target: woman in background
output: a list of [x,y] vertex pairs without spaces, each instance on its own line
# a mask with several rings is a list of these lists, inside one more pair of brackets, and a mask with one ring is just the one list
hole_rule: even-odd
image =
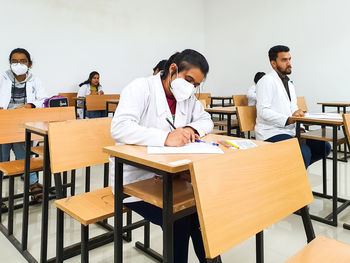
[[[79,85],[80,88],[78,92],[78,97],[86,97],[86,95],[103,95],[104,93],[102,89],[102,87],[99,80],[100,76],[98,72],[94,71],[89,74],[89,78],[85,81],[80,84]],[[86,111],[86,116],[89,118],[96,118],[103,117],[107,116],[106,111],[100,110],[96,111]]]

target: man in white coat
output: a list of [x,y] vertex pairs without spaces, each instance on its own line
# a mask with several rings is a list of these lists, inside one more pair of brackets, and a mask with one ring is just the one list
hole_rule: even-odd
[[[304,117],[304,112],[300,109],[298,109],[295,88],[293,84],[287,76],[292,73],[291,58],[288,47],[279,45],[272,47],[269,51],[269,58],[273,71],[262,78],[257,85],[257,115],[255,129],[256,139],[263,140],[271,142],[275,142],[292,138],[296,136],[296,131],[295,122],[289,118],[292,116],[297,116]],[[306,168],[311,164],[329,154],[331,148],[329,143],[316,140],[306,140],[306,143],[300,143],[301,150]]]
[[[164,70],[158,74],[147,78],[140,78],[133,81],[122,91],[119,104],[111,124],[111,134],[116,142],[121,143],[151,146],[182,146],[212,131],[213,123],[209,114],[205,112],[203,107],[194,95],[194,90],[205,78],[209,70],[209,66],[204,56],[193,50],[187,49],[170,57],[165,66]],[[189,239],[191,236],[196,254],[200,262],[206,262],[197,213],[179,219],[174,222],[174,262],[183,263],[188,262],[188,251]],[[123,204],[153,223],[162,226],[162,209],[135,198],[126,198]],[[154,177],[156,174],[134,167],[124,165],[124,185]],[[112,161],[111,170],[111,185],[114,186],[114,165]]]

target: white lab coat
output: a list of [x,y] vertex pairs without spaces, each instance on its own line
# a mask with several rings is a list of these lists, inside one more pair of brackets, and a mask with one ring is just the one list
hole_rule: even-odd
[[[26,85],[26,89],[27,103],[32,103],[38,108],[43,107],[43,101],[47,98],[46,93],[43,87],[41,82],[38,78],[32,75],[28,79]],[[0,74],[0,105],[3,109],[7,109],[9,105],[11,98],[11,94],[13,79],[8,75],[13,73],[5,72]],[[27,73],[30,74],[32,73]]]
[[[80,87],[78,92],[77,97],[86,97],[86,95],[90,95],[91,91],[90,90],[90,86],[92,85],[88,84],[85,84]],[[100,85],[97,90],[98,92],[101,91],[102,91],[102,86]]]
[[257,115],[255,128],[255,132],[257,140],[265,140],[279,134],[287,134],[293,136],[296,134],[295,128],[295,124],[285,125],[288,118],[298,109],[295,88],[291,81],[288,82],[291,99],[290,101],[282,81],[275,70],[266,75],[258,82],[256,91],[257,97]]
[[[133,81],[122,91],[118,106],[111,124],[111,137],[118,143],[152,146],[164,146],[168,133],[172,131],[172,128],[165,118],[172,120],[172,116],[169,108],[159,74],[146,78],[140,78]],[[190,126],[196,130],[201,137],[213,130],[213,123],[209,114],[205,112],[201,103],[192,95],[190,98],[182,102],[177,102],[174,125],[178,127]],[[124,164],[124,184],[127,184],[147,179],[152,177],[156,174]],[[114,189],[114,158],[111,158],[110,184]],[[126,201],[135,201],[136,199]]]
[[256,85],[253,85],[248,89],[247,94],[248,102],[248,106],[255,106],[256,104]]

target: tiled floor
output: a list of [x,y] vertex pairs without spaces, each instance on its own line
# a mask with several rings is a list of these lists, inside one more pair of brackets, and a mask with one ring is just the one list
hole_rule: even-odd
[[[306,238],[300,216],[292,215],[272,226],[265,231],[265,262],[278,263],[283,262],[303,247],[306,243]],[[348,208],[339,215],[339,227],[333,227],[313,221],[313,223],[316,235],[324,235],[344,242],[350,244],[350,231],[342,228],[343,222],[350,222],[350,209]],[[251,238],[222,255],[223,262],[234,262],[243,263],[255,262],[255,239]],[[29,251],[33,254],[35,258],[39,258],[40,238],[41,206],[35,206],[30,208]],[[134,242],[138,240],[142,241],[143,235],[143,229],[133,231],[133,241],[130,243],[124,243],[124,262],[128,263],[147,262],[156,262],[134,248]],[[1,233],[0,236],[0,262],[25,262],[21,255]],[[348,176],[350,168],[350,160],[349,163],[339,162],[338,166],[339,170],[339,196],[350,198],[350,180]],[[65,220],[65,246],[80,241],[80,225],[66,215]],[[90,252],[90,262],[113,262],[113,245],[110,244],[94,250]],[[56,209],[55,209],[52,201],[50,202],[49,241],[48,257],[55,256]],[[322,163],[318,162],[310,167],[308,171],[311,184],[314,190],[321,190],[321,175]],[[159,227],[151,225],[151,247],[159,252],[162,252],[162,233]],[[331,209],[331,202],[318,199],[311,204],[311,212],[323,215],[329,213]],[[92,168],[92,189],[97,189],[102,187],[102,174],[103,170],[102,166]],[[77,173],[77,193],[82,192],[84,184],[84,171],[80,169]],[[20,212],[15,214],[15,235],[20,238],[22,216]],[[331,161],[327,161],[328,167],[328,189],[331,189],[331,172],[332,166]],[[90,229],[90,236],[104,232],[99,227],[93,226]],[[197,262],[192,246],[190,249],[190,258],[189,262]],[[80,257],[78,256],[64,262],[80,262]],[[16,189],[22,189],[22,181],[17,180]],[[139,217],[134,213],[134,218],[136,221]],[[2,219],[6,223],[6,214]]]

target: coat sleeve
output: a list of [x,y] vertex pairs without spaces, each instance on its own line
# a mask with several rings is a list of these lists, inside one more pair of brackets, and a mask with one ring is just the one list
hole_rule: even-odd
[[299,108],[297,104],[297,99],[294,85],[290,82],[289,82],[291,97],[291,111],[294,113]]
[[148,84],[146,79],[137,79],[131,83],[122,91],[119,103],[111,124],[111,136],[116,142],[130,144],[153,146],[164,146],[168,133],[168,132],[156,128],[141,126],[140,123],[141,119],[147,110],[150,94]]
[[86,97],[86,85],[82,85],[79,89],[78,92],[77,97]]
[[195,129],[198,133],[200,137],[201,137],[211,132],[212,132],[214,125],[212,121],[209,113],[205,112],[205,111],[201,103],[196,98],[192,98],[194,99],[194,106],[192,112],[192,117],[191,122],[186,126],[189,126]]
[[287,120],[289,116],[276,111],[272,109],[272,102],[274,95],[274,86],[273,79],[267,76],[265,76],[258,82],[256,90],[257,98],[257,115],[261,117],[265,121],[277,126],[278,127],[285,127]]
[[44,100],[47,98],[47,95],[45,90],[42,85],[42,82],[39,80],[41,79],[36,78],[34,83],[35,95],[35,99],[32,103],[34,104],[36,108],[40,108],[43,107]]

